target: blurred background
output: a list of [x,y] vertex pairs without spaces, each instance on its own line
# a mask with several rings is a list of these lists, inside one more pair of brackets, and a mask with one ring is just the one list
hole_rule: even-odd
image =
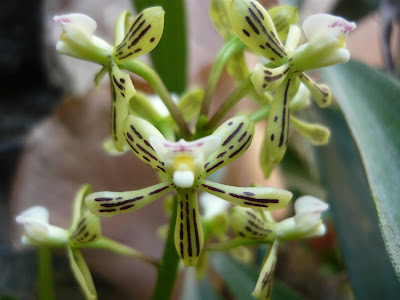
[[[98,90],[93,89],[93,79],[100,66],[59,55],[55,52],[55,45],[61,33],[61,27],[53,21],[53,16],[74,12],[85,13],[97,21],[96,35],[112,43],[115,19],[125,9],[135,11],[130,0],[51,0],[2,0],[0,4],[0,271],[0,299],[36,299],[37,287],[37,259],[34,249],[23,249],[19,242],[21,231],[15,224],[15,215],[31,205],[45,205],[50,211],[50,223],[67,228],[69,224],[72,199],[79,186],[84,183],[91,183],[94,191],[107,190],[117,191],[132,190],[147,186],[157,180],[151,169],[129,153],[118,157],[109,157],[100,146],[109,134],[109,82],[106,78]],[[377,268],[364,272],[374,272],[385,264],[386,271],[391,267],[387,257],[383,263],[378,258],[384,248],[376,220],[367,219],[368,213],[360,213],[359,225],[366,230],[360,233],[346,228],[346,213],[340,215],[342,205],[332,207],[332,216],[328,217],[329,230],[326,236],[305,241],[285,243],[280,249],[275,277],[294,290],[301,299],[355,299],[354,288],[360,289],[367,283],[379,285],[381,281],[387,283],[375,291],[383,296],[378,299],[398,299],[399,285],[392,274],[377,272],[379,283],[372,277],[366,281],[358,280],[353,270],[368,262]],[[258,164],[258,154],[265,124],[259,124],[256,129],[257,135],[250,149],[233,166],[227,181],[233,185],[247,185],[254,181],[262,185],[289,188],[296,195],[307,193],[326,199],[327,197],[370,198],[364,174],[343,117],[333,110],[322,115],[311,111],[310,115],[332,128],[333,137],[330,146],[315,151],[294,136],[284,162],[268,180],[263,179],[261,171],[244,173],[242,166],[249,164]],[[260,1],[267,9],[277,4],[299,5],[300,21],[312,14],[326,12],[342,16],[357,23],[357,29],[350,34],[347,44],[353,58],[384,71],[397,80],[400,63],[399,46],[399,1],[357,0],[296,0],[290,1]],[[92,271],[100,299],[150,299],[156,273],[151,266],[106,252],[94,251],[83,251]],[[186,0],[188,67],[187,79],[189,87],[204,87],[212,64],[223,42],[208,18],[209,1]],[[150,255],[161,257],[164,241],[157,236],[156,230],[168,221],[161,201],[157,201],[135,213],[102,220],[103,234],[141,250]],[[54,256],[57,299],[81,299],[81,295],[63,251]],[[218,101],[225,99],[234,88],[233,82],[225,73],[219,83],[212,109],[218,108]],[[234,295],[218,277],[212,276],[214,286],[225,299],[235,299]],[[336,234],[337,227],[359,239],[360,248],[341,242],[350,236]],[[137,76],[132,76],[136,89],[151,93],[151,88]],[[360,258],[351,260],[353,264],[343,259],[343,255],[359,253]],[[334,193],[326,182],[342,186],[340,193]],[[374,216],[373,203],[363,205]],[[245,111],[250,102],[245,102],[236,111]],[[358,218],[350,204],[348,216]],[[328,158],[329,164],[323,170],[320,163]],[[247,56],[250,64],[255,62],[255,57]],[[174,297],[179,298],[179,283]],[[150,57],[140,57],[150,63]],[[281,214],[291,214],[290,208]]]

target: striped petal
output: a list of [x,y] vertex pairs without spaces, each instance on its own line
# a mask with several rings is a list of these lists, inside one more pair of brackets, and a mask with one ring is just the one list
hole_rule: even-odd
[[268,11],[269,14],[272,20],[279,37],[281,41],[286,41],[288,34],[290,26],[298,23],[297,7],[287,6],[276,6]]
[[312,123],[308,123],[296,118],[292,116],[290,116],[290,121],[294,128],[307,139],[311,142],[310,143],[316,146],[326,145],[329,141],[330,135],[330,130],[327,128],[321,125]]
[[286,206],[292,197],[292,193],[288,191],[280,189],[264,187],[235,187],[204,180],[199,186],[200,189],[223,199],[237,205],[245,207],[261,208],[264,210],[277,210]]
[[115,25],[114,34],[114,45],[116,46],[120,44],[123,40],[130,27],[130,23],[129,18],[131,14],[127,11],[123,11],[117,18]]
[[126,213],[134,211],[154,201],[173,189],[175,188],[171,181],[166,181],[147,188],[134,191],[122,192],[110,192],[106,191],[93,193],[87,196],[85,199],[87,206],[92,213],[98,216],[112,216],[121,213]]
[[155,48],[160,40],[164,29],[164,10],[158,6],[156,7],[152,7],[144,10],[133,20],[129,30],[120,44],[115,48],[114,56],[117,61],[121,63],[145,54],[149,52]]
[[255,288],[252,293],[253,297],[254,297],[260,300],[268,300],[272,297],[273,279],[273,275],[277,259],[277,254],[278,242],[276,239],[273,244],[269,247],[268,251],[265,256],[263,265]]
[[244,44],[254,51],[270,60],[273,64],[280,65],[287,61],[287,54],[279,38],[274,25],[268,13],[258,2],[249,0],[232,0],[230,6],[230,18],[233,29]]
[[251,80],[257,93],[261,95],[268,91],[275,91],[285,80],[286,76],[290,69],[290,64],[285,64],[279,67],[275,68],[267,68],[263,66],[263,65],[259,63],[255,67],[251,76]]
[[85,197],[91,193],[91,185],[87,184],[83,184],[78,190],[75,195],[75,197],[73,203],[73,210],[70,229],[71,228],[76,228],[82,215],[87,209],[84,201]]
[[126,142],[123,131],[123,125],[124,121],[128,115],[129,105],[129,99],[133,97],[136,92],[129,75],[126,73],[122,72],[113,61],[111,64],[110,78],[112,99],[111,104],[111,134],[112,138],[115,148],[119,151],[123,151],[124,146]]
[[288,77],[283,84],[279,87],[274,96],[269,115],[268,123],[263,148],[268,146],[268,153],[261,152],[261,155],[269,155],[272,162],[277,163],[281,161],[285,153],[288,141],[289,129],[289,109],[290,101],[297,91],[299,84],[297,79],[292,77]]
[[186,266],[195,266],[202,250],[204,241],[204,237],[197,201],[197,191],[192,189],[178,189],[178,209],[175,230],[175,245],[178,252]]
[[67,249],[68,254],[71,268],[75,277],[79,284],[82,290],[85,295],[86,299],[93,300],[97,299],[97,294],[96,290],[90,271],[80,250],[72,248],[68,246]]
[[254,123],[246,116],[238,116],[228,120],[219,127],[212,135],[216,135],[221,137],[222,142],[221,146],[216,149],[215,152],[210,155],[204,166],[204,171],[201,177],[206,177],[213,173],[224,166],[230,163],[242,155],[250,145],[254,134]]
[[320,108],[323,108],[329,106],[331,102],[332,96],[332,94],[330,90],[326,85],[322,84],[318,84],[314,82],[311,78],[304,73],[300,73],[299,77],[302,83],[308,88],[312,95],[315,101]]
[[132,150],[136,156],[144,162],[150,165],[154,169],[159,172],[166,174],[164,161],[157,153],[149,143],[149,137],[154,136],[164,139],[163,135],[150,123],[143,119],[136,117],[132,116],[128,116],[124,122],[124,129],[126,140]]
[[92,243],[96,241],[101,237],[102,233],[101,229],[100,220],[98,216],[94,215],[87,210],[78,220],[76,227],[72,231],[69,238],[69,242],[72,246],[77,247],[87,244]]
[[264,240],[272,238],[275,234],[274,225],[275,224],[266,222],[260,212],[251,208],[246,208],[237,206],[232,208],[230,218],[232,226],[236,234],[243,238],[250,239],[255,239]]

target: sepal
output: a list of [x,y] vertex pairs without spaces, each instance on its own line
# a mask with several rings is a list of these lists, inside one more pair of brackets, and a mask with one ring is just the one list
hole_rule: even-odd
[[199,114],[202,102],[204,95],[204,90],[200,88],[196,88],[198,89],[193,89],[186,92],[182,95],[177,105],[184,118],[185,122],[189,122],[193,120]]
[[218,33],[221,35],[225,42],[229,41],[235,34],[232,28],[229,17],[229,0],[212,0],[210,6],[209,11],[210,19]]
[[332,94],[328,86],[327,86],[323,84],[318,84],[314,82],[311,78],[304,73],[300,73],[299,77],[302,83],[308,88],[312,95],[315,101],[320,108],[324,108],[330,105],[332,98]]
[[263,217],[260,212],[251,208],[246,208],[237,206],[232,208],[230,218],[232,227],[237,235],[243,238],[255,240],[265,240],[273,238],[275,235],[275,231],[274,224],[267,222]]
[[79,247],[91,243],[93,243],[99,239],[102,235],[100,220],[98,216],[94,215],[87,210],[78,220],[76,227],[72,228],[70,235],[69,240],[70,245],[74,247]]
[[294,51],[300,46],[302,38],[302,33],[300,29],[297,25],[290,25],[288,36],[286,41],[285,46],[286,50],[290,53]]
[[286,41],[288,36],[289,29],[291,25],[296,25],[298,22],[298,18],[297,7],[287,6],[277,6],[267,11],[269,14],[274,24],[276,30],[281,41]]
[[303,109],[307,107],[311,104],[311,94],[310,92],[305,85],[301,83],[297,92],[293,98],[290,104],[290,110],[292,113]]
[[261,95],[268,91],[275,91],[284,81],[290,69],[290,64],[285,64],[279,67],[275,68],[267,68],[263,66],[263,65],[259,63],[255,67],[251,76],[251,80],[257,93]]
[[290,121],[297,131],[310,141],[314,146],[318,146],[325,145],[329,142],[330,134],[330,130],[322,125],[310,123],[305,122],[292,116],[290,116]]
[[123,11],[117,18],[115,25],[114,34],[114,45],[119,45],[123,40],[130,27],[130,22],[129,18],[131,14],[127,11]]

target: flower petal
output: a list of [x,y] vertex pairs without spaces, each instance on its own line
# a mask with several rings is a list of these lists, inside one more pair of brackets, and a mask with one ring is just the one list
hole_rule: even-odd
[[114,62],[112,62],[110,75],[111,89],[112,98],[111,105],[111,134],[114,145],[117,150],[122,151],[126,142],[124,136],[123,127],[124,121],[128,115],[129,105],[129,100],[133,97],[136,92],[129,74],[122,72]]
[[281,41],[286,41],[288,35],[289,29],[292,25],[296,25],[298,22],[298,18],[297,7],[289,6],[277,6],[267,11],[269,14],[273,22],[279,37]]
[[149,52],[155,48],[160,40],[164,29],[164,10],[159,6],[153,7],[144,10],[133,20],[129,30],[121,43],[115,48],[114,56],[117,61],[121,63],[145,54]]
[[178,189],[178,209],[175,228],[175,245],[178,252],[186,266],[195,266],[202,250],[204,240],[204,236],[197,201],[197,191],[192,189]]
[[286,76],[290,69],[290,64],[285,64],[279,67],[275,68],[267,68],[263,66],[263,65],[259,63],[255,67],[251,76],[251,80],[257,93],[261,95],[268,91],[275,91],[285,80]]
[[76,226],[72,228],[72,230],[69,239],[70,244],[75,247],[79,247],[79,246],[95,242],[101,237],[102,233],[99,216],[94,215],[87,210],[78,220],[78,222]]
[[292,116],[290,116],[290,121],[294,128],[301,134],[310,141],[310,143],[316,146],[326,145],[329,141],[330,135],[330,130],[327,128],[321,125],[312,123],[308,123],[296,118]]
[[72,247],[67,247],[67,250],[70,262],[70,265],[74,275],[85,295],[86,298],[93,300],[97,299],[97,294],[95,286],[89,269],[82,254],[81,254],[80,250],[71,248]]
[[91,40],[92,36],[95,31],[97,27],[97,23],[93,19],[86,15],[77,13],[72,14],[68,14],[60,16],[55,16],[53,19],[62,26],[63,32],[72,40],[79,43],[79,41],[87,41]]
[[99,88],[102,80],[107,73],[108,72],[108,68],[104,66],[103,66],[101,70],[95,75],[94,82],[94,86],[95,88]]
[[216,135],[221,137],[222,143],[206,161],[204,168],[205,169],[202,175],[203,178],[208,176],[224,166],[230,163],[242,155],[250,145],[254,134],[254,123],[246,116],[238,116],[228,120],[216,129],[212,135]]
[[166,181],[156,185],[135,191],[121,192],[108,192],[106,191],[93,193],[87,196],[85,200],[90,212],[98,216],[112,216],[116,214],[132,212],[154,201],[173,189],[175,188],[171,181]]
[[300,73],[299,77],[302,83],[308,88],[317,104],[320,108],[323,108],[329,106],[331,102],[332,96],[332,94],[330,90],[326,85],[322,84],[317,84],[308,76],[304,73]]
[[281,161],[285,153],[288,142],[289,130],[289,107],[292,98],[298,90],[299,82],[295,77],[288,77],[283,84],[279,87],[274,96],[268,120],[268,124],[261,152],[261,155],[269,155],[269,159],[274,163],[277,163]]
[[233,29],[244,44],[254,51],[270,60],[273,63],[279,65],[286,62],[287,58],[287,54],[279,38],[274,25],[267,11],[256,1],[244,0],[232,0],[230,6],[230,18]]
[[223,199],[237,205],[245,207],[254,207],[261,208],[264,210],[275,210],[280,209],[286,206],[292,197],[292,193],[288,191],[280,189],[265,187],[235,187],[204,180],[199,186],[200,189]]
[[297,49],[300,46],[302,38],[302,33],[299,27],[295,25],[291,25],[289,29],[289,31],[287,39],[285,45],[286,50],[290,53]]
[[185,121],[189,122],[195,118],[199,114],[202,102],[204,95],[204,90],[200,88],[196,88],[198,89],[193,89],[186,92],[182,95],[177,105],[182,114]]
[[131,14],[130,13],[129,11],[123,11],[117,18],[115,25],[114,34],[114,45],[116,46],[120,44],[123,40],[130,27],[130,22],[129,18]]
[[290,104],[290,109],[292,113],[299,110],[303,109],[307,107],[311,104],[310,101],[311,96],[310,92],[305,85],[301,83],[297,92],[293,98]]
[[159,172],[167,174],[164,166],[165,162],[149,143],[149,138],[153,136],[161,138],[165,140],[162,134],[150,123],[143,119],[136,117],[132,116],[128,116],[124,122],[124,129],[126,140],[132,150],[136,156],[144,162],[150,165],[154,169]]
[[231,223],[235,233],[241,237],[248,239],[256,239],[265,240],[274,237],[275,234],[274,229],[274,224],[268,223],[266,222],[260,212],[251,208],[246,208],[237,206],[232,208],[231,213]]
[[229,4],[229,0],[212,0],[210,6],[209,11],[210,19],[218,33],[221,35],[225,42],[229,41],[235,34],[232,28],[229,17],[229,10],[228,12]]
[[275,268],[277,258],[277,254],[278,242],[276,239],[273,244],[269,247],[268,251],[265,256],[263,265],[261,269],[259,277],[255,288],[252,293],[253,297],[259,299],[266,300],[270,299],[272,295],[273,281],[273,275]]
[[87,184],[83,184],[78,190],[75,195],[73,203],[73,209],[71,221],[71,227],[69,228],[74,228],[76,227],[81,216],[87,209],[85,206],[85,202],[84,201],[85,197],[91,193],[91,185]]

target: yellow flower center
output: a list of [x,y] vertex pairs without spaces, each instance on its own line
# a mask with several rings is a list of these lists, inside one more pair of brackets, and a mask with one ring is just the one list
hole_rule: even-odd
[[180,155],[182,156],[178,156],[173,159],[173,167],[175,171],[193,171],[194,169],[194,161],[193,157],[185,155]]
[[347,36],[345,35],[341,35],[343,36],[339,36],[338,39],[338,47],[341,48],[346,48],[346,46]]

